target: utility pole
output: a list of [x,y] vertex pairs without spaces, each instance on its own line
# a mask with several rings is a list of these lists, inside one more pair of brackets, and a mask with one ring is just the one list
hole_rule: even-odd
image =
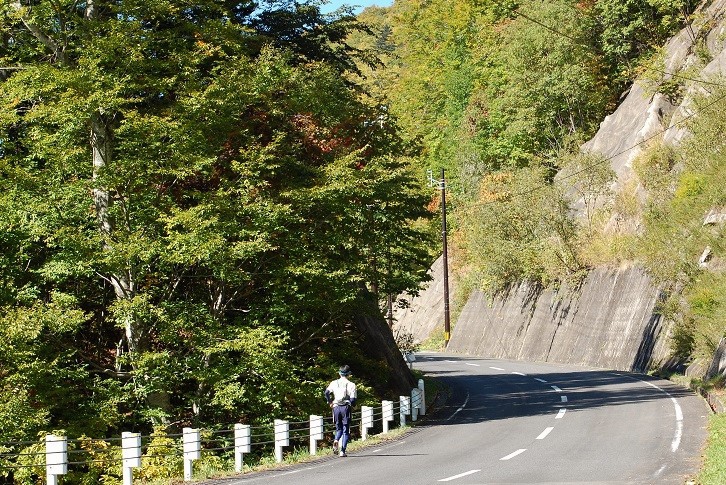
[[438,181],[433,178],[432,171],[428,171],[429,181],[431,186],[437,184],[441,192],[442,228],[442,249],[443,277],[444,309],[444,346],[447,347],[450,339],[450,315],[449,294],[448,271],[447,227],[446,218],[446,188],[445,171],[442,167],[441,172],[441,177]]
[[390,291],[390,288],[392,276],[391,258],[390,249],[390,245],[388,245],[386,257],[387,261],[387,285],[389,288],[387,294],[387,312],[386,317],[388,324],[389,328],[393,329],[393,296]]

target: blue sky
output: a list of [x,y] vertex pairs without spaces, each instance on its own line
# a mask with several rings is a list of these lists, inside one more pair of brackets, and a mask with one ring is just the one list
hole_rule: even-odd
[[356,10],[356,12],[360,12],[364,8],[368,6],[375,5],[383,7],[390,6],[393,2],[393,0],[330,0],[328,4],[321,6],[321,12],[326,13],[333,11],[343,5],[356,6],[360,6]]

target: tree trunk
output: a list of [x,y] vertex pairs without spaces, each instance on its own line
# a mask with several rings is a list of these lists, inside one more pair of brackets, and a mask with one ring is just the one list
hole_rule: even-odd
[[23,24],[33,36],[49,50],[52,52],[57,61],[63,64],[68,64],[69,62],[62,45],[58,44],[50,35],[43,31],[35,24],[31,20],[29,13],[31,7],[25,7],[26,9],[24,12],[20,1],[14,1],[9,5],[21,14],[20,18]]
[[[108,251],[112,249],[112,239],[113,225],[109,212],[109,207],[111,202],[110,191],[98,180],[111,163],[112,143],[110,130],[102,114],[98,112],[91,117],[91,133],[90,137],[92,150],[93,180],[97,183],[93,191],[93,196],[99,230],[103,239],[104,249]],[[129,300],[135,296],[136,287],[132,264],[128,261],[125,268],[119,268],[115,274],[111,274],[108,278],[113,287],[117,298]],[[136,352],[139,348],[140,336],[132,316],[127,314],[124,318],[125,335],[129,352]]]

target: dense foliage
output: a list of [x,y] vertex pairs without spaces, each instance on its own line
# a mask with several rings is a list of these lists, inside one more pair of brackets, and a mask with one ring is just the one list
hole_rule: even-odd
[[[723,226],[702,225],[704,210],[726,206],[723,170],[724,105],[706,97],[702,115],[691,121],[692,138],[680,151],[653,145],[633,166],[648,196],[645,205],[633,192],[609,193],[613,174],[607,161],[577,150],[615,106],[640,63],[688,19],[695,3],[689,0],[499,1],[397,0],[392,7],[367,9],[360,24],[345,10],[322,16],[315,1],[35,0],[0,4],[0,401],[0,441],[35,439],[37,434],[61,428],[71,436],[104,436],[130,429],[149,430],[153,423],[209,425],[239,421],[258,422],[317,410],[320,387],[343,356],[369,372],[360,383],[364,399],[385,369],[360,351],[358,333],[352,324],[363,294],[384,295],[416,290],[429,262],[428,191],[419,186],[424,169],[448,170],[454,259],[471,285],[495,292],[523,279],[544,285],[579,279],[594,264],[636,259],[683,297],[666,301],[663,310],[678,320],[674,350],[681,355],[707,354],[723,333],[725,284],[722,273],[705,271],[696,262],[707,245],[716,261],[724,259]],[[642,222],[646,236],[604,232],[610,213]],[[579,200],[584,218],[572,218],[572,201]],[[7,469],[3,473],[20,482],[33,478]]]
[[[676,291],[661,311],[679,321],[674,348],[679,356],[708,355],[723,334],[723,282],[719,272],[709,272],[698,266],[699,257],[707,246],[716,262],[723,258],[723,226],[702,226],[704,212],[724,206],[722,181],[719,177],[722,130],[716,103],[696,119],[693,139],[679,151],[655,143],[633,164],[638,178],[615,194],[610,189],[615,176],[607,160],[579,152],[580,145],[594,134],[601,120],[616,107],[623,92],[640,72],[655,81],[652,87],[674,101],[683,95],[685,79],[675,76],[664,82],[665,69],[658,50],[672,34],[690,22],[696,3],[688,0],[504,1],[450,2],[409,0],[396,2],[389,10],[371,9],[361,16],[379,35],[361,46],[384,49],[385,69],[368,77],[373,105],[388,104],[389,112],[400,120],[406,136],[420,144],[422,161],[431,169],[446,168],[449,174],[453,248],[465,286],[496,293],[524,279],[537,284],[577,283],[593,265],[631,263],[645,264],[658,282]],[[707,106],[719,94],[713,93],[702,102]],[[698,57],[708,58],[705,47]],[[639,190],[648,194],[645,204]]]
[[[688,1],[578,2],[568,0],[507,2],[423,2],[413,1],[396,2],[389,10],[372,9],[361,16],[379,36],[363,46],[371,48],[386,46],[384,71],[368,78],[374,105],[388,104],[390,113],[399,119],[406,136],[420,144],[422,160],[432,169],[447,168],[451,182],[453,215],[459,259],[477,286],[496,292],[523,277],[542,284],[581,277],[589,259],[573,248],[587,247],[596,235],[593,229],[597,215],[592,209],[607,196],[607,188],[614,174],[600,161],[576,155],[579,145],[593,135],[603,117],[614,107],[634,72],[635,63],[653,52],[686,18],[692,6]],[[584,225],[571,219],[566,206],[578,197],[592,203]],[[557,172],[565,175],[561,183],[553,184]],[[491,193],[493,180],[498,186],[499,195]]]
[[[707,220],[707,216],[722,213],[726,204],[726,181],[723,176],[726,166],[726,156],[722,134],[726,128],[726,87],[718,87],[707,97],[703,97],[695,104],[700,113],[688,124],[692,135],[684,143],[682,147],[671,154],[671,161],[664,166],[678,164],[682,166],[681,171],[667,170],[658,187],[653,188],[654,194],[645,211],[646,233],[638,242],[638,256],[646,263],[650,273],[671,290],[671,297],[664,310],[677,321],[673,344],[674,353],[682,357],[696,356],[710,359],[722,337],[726,336],[726,275],[723,267],[726,253],[726,237],[723,221]],[[659,195],[658,188],[666,194]]]
[[371,357],[360,354],[352,321],[367,286],[383,294],[416,289],[429,263],[427,232],[417,221],[427,218],[428,191],[420,187],[421,174],[412,172],[393,122],[375,123],[382,113],[359,102],[360,90],[348,80],[359,54],[343,40],[358,24],[344,13],[325,17],[314,4],[152,0],[39,1],[2,3],[0,15],[0,257],[0,441],[34,439],[37,433],[63,429],[72,437],[83,434],[100,437],[130,429],[149,430],[152,423],[215,425],[269,420],[320,411],[320,387],[344,358],[362,370]]

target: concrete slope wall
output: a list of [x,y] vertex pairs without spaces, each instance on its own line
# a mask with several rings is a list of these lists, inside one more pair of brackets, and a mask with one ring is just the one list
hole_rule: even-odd
[[646,370],[651,364],[665,361],[668,356],[666,330],[660,316],[653,314],[659,291],[651,285],[649,277],[638,268],[602,269],[592,271],[579,289],[542,290],[523,283],[508,293],[489,302],[482,292],[472,294],[455,325],[448,351],[497,358],[554,362],[624,370]]
[[[437,327],[443,332],[444,318],[443,277],[443,258],[439,257],[433,264],[429,272],[432,279],[416,298],[404,295],[399,296],[399,299],[407,299],[409,306],[405,308],[395,308],[393,314],[394,322],[393,329],[394,335],[411,334],[415,343],[420,343],[426,340]],[[456,278],[450,274],[449,283],[450,302],[455,301],[457,290]],[[453,261],[449,257],[449,267]]]

